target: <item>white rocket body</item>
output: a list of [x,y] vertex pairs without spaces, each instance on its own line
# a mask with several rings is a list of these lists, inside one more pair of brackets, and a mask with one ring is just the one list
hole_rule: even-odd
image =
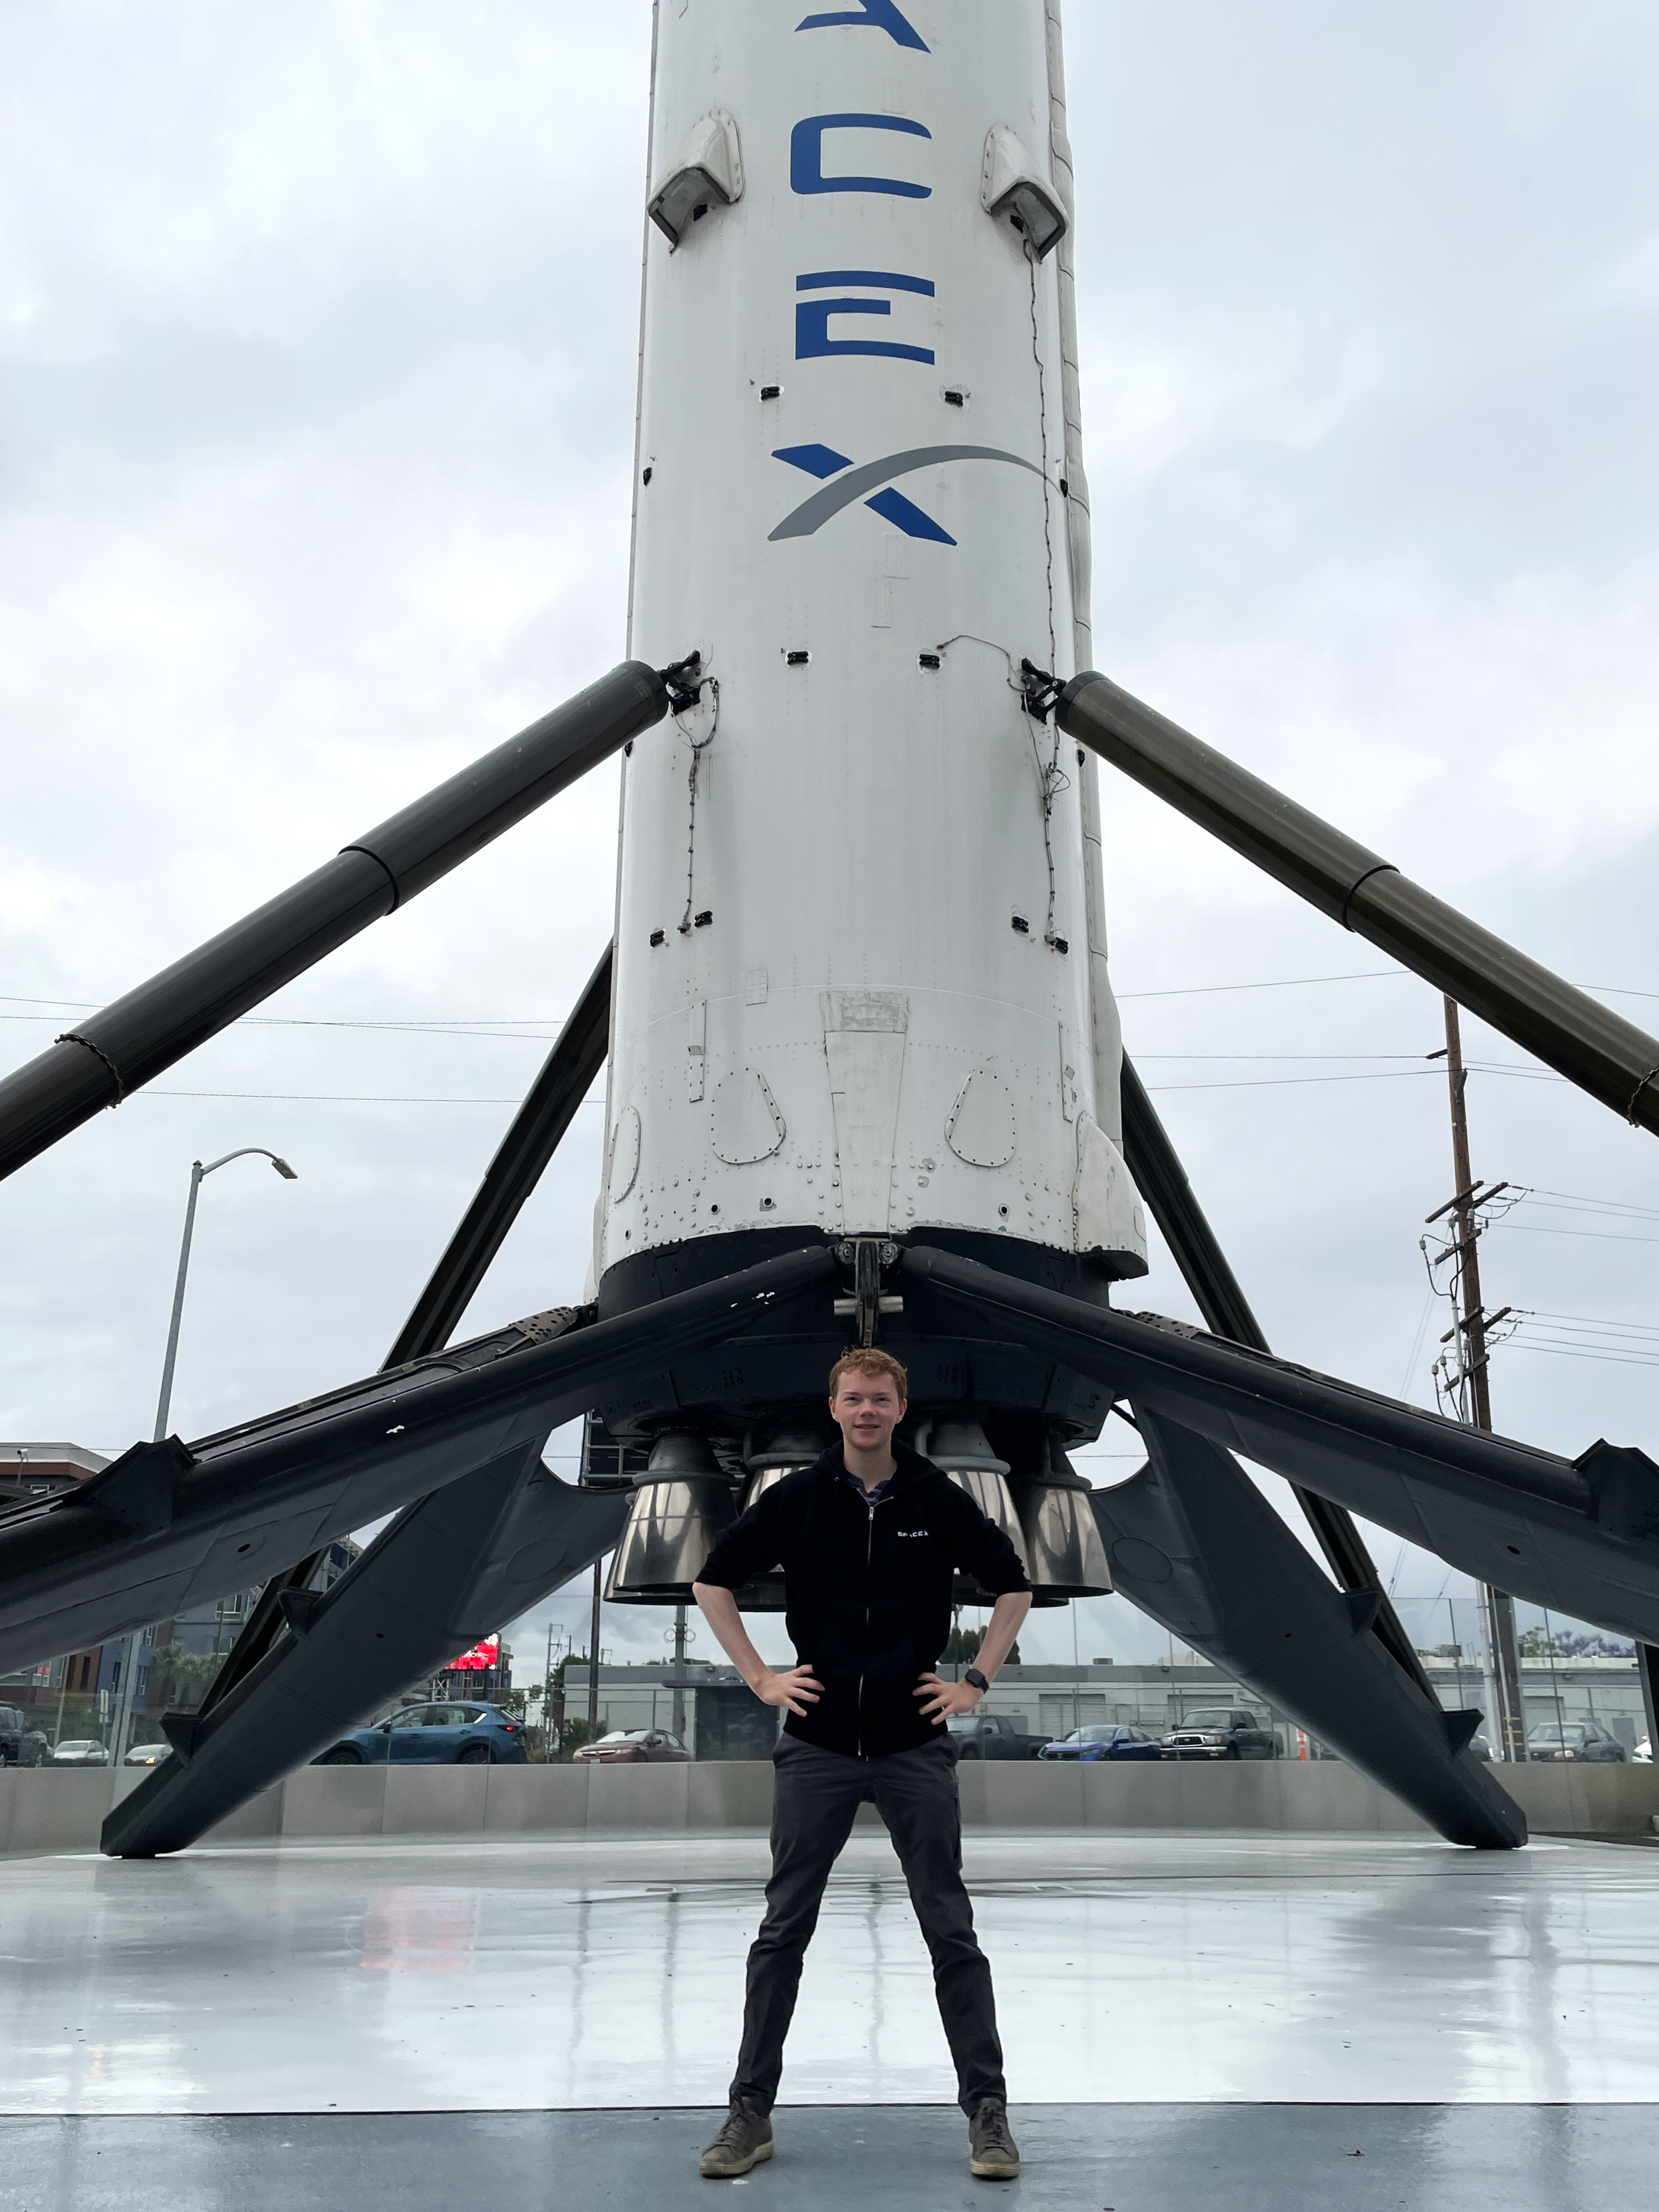
[[1070,203],[1060,121],[1057,0],[659,0],[653,115],[653,203],[678,241],[651,228],[645,280],[631,651],[659,666],[697,649],[707,680],[698,705],[637,740],[625,765],[605,1177],[596,1215],[595,1275],[707,1239],[774,1230],[899,1237],[942,1230],[1077,1255],[1105,1278],[1144,1272],[1145,1224],[1119,1151],[1118,1048],[1085,818],[1093,790],[1076,750],[1022,702],[1021,661],[1068,677],[1086,615],[1087,518],[1064,346],[1067,248],[1036,257],[1043,201]]

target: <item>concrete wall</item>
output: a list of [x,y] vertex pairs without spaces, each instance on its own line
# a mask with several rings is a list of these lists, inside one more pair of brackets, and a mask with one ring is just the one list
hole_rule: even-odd
[[[306,1767],[252,1802],[206,1840],[503,1834],[578,1831],[636,1832],[764,1827],[769,1819],[772,1771],[768,1762],[709,1763],[642,1767]],[[964,1823],[971,1827],[1425,1833],[1420,1823],[1376,1785],[1336,1761],[1224,1764],[964,1764],[959,1771]],[[1659,1823],[1659,1770],[1650,1765],[1556,1765],[1506,1769],[1503,1778],[1539,1833],[1648,1833]],[[37,1770],[0,1771],[0,1853],[95,1849],[105,1812],[143,1778],[138,1774]]]
[[[965,1824],[976,1826],[1292,1832],[1431,1832],[1419,1819],[1379,1786],[1339,1761],[1200,1764],[1171,1761],[1145,1764],[963,1765],[959,1771]],[[1570,1767],[1563,1765],[1504,1769],[1502,1780],[1538,1832],[1594,1834],[1650,1832],[1659,1814],[1659,1768],[1625,1765]]]

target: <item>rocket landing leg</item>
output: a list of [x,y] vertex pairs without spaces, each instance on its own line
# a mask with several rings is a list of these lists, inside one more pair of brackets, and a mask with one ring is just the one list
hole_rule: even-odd
[[1450,1843],[1486,1849],[1515,1849],[1528,1841],[1526,1818],[1467,1747],[1480,1716],[1431,1706],[1370,1632],[1374,1608],[1366,1595],[1334,1589],[1226,1450],[1164,1417],[1136,1409],[1150,1463],[1126,1484],[1094,1494],[1092,1503],[1121,1594],[1284,1712],[1417,1813]]
[[626,1507],[623,1498],[579,1491],[544,1468],[538,1441],[485,1465],[409,1507],[330,1591],[289,1613],[291,1632],[211,1714],[172,1730],[175,1752],[106,1817],[100,1847],[110,1856],[148,1857],[185,1848],[280,1777],[308,1761],[362,1719],[445,1664],[454,1651],[537,1602],[614,1546]]

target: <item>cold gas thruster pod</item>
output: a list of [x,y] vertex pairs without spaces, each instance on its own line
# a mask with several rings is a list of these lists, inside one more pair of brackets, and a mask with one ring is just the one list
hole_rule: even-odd
[[[1091,908],[1085,774],[1046,706],[1073,667],[1088,535],[1067,507],[1078,433],[1066,403],[1069,165],[1062,159],[1056,10],[1039,0],[969,0],[813,10],[723,0],[658,10],[631,619],[638,651],[698,647],[697,700],[634,745],[625,768],[607,1144],[593,1261],[601,1310],[623,1312],[811,1233],[844,1240],[927,1240],[1085,1297],[1146,1268],[1142,1212],[1120,1151],[1117,1028]],[[644,1379],[606,1424],[635,1436],[696,1421],[733,1438],[821,1395],[830,1334]],[[1031,1425],[1028,1438],[978,1437],[986,1472],[1018,1442],[1034,1466],[1047,1450],[1030,1362],[969,1376],[955,1358],[917,1363],[914,1411],[981,1423],[1009,1415]],[[891,1315],[880,1336],[904,1357],[915,1335]],[[1011,1534],[1022,1538],[1005,1481],[995,1475]]]

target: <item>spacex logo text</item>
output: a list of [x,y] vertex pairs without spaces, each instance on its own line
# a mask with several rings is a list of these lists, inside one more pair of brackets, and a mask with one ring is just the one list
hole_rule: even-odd
[[811,15],[797,27],[799,32],[848,26],[884,30],[898,45],[927,53],[928,48],[893,0],[861,0],[860,6]]
[[[836,266],[796,276],[794,358],[801,363],[860,357],[921,368],[937,364],[935,346],[918,341],[933,334],[928,303],[938,299],[934,278],[894,270]],[[939,521],[896,488],[897,478],[949,463],[968,460],[1000,463],[1042,476],[1045,471],[1013,452],[988,446],[960,444],[916,446],[861,464],[827,443],[814,441],[774,449],[774,458],[819,480],[823,487],[793,508],[769,533],[769,543],[812,537],[850,505],[860,502],[910,538],[954,548],[958,541]],[[857,172],[898,158],[903,142],[915,142],[915,160],[923,165],[933,148],[933,132],[919,119],[888,112],[848,111],[806,116],[788,132],[791,191],[807,200],[874,196],[878,201],[924,204],[933,200],[933,186],[917,179]],[[903,11],[890,0],[864,0],[863,6],[814,11],[796,26],[798,33],[866,28],[882,30],[894,44],[926,56],[932,52]],[[842,137],[846,133],[881,135],[861,159]],[[878,336],[869,328],[872,322],[887,325]]]
[[[933,364],[934,350],[905,343],[863,338],[831,337],[830,319],[842,316],[889,317],[892,312],[891,300],[842,296],[799,301],[796,311],[796,359],[802,360],[841,356],[874,356]],[[854,287],[874,291],[910,293],[932,299],[937,290],[932,280],[891,272],[841,270],[802,275],[797,278],[797,293]]]
[[[1041,475],[1042,470],[1013,453],[987,447],[957,444],[908,449],[856,467],[849,458],[821,443],[776,449],[774,457],[821,479],[836,479],[799,505],[769,535],[769,542],[812,536],[845,507],[863,498],[865,505],[909,537],[952,546],[957,543],[937,521],[891,486],[896,477],[957,460],[977,460],[1003,463]],[[878,486],[885,487],[867,499],[863,496]]]
[[845,174],[824,175],[824,137],[832,131],[860,131],[898,134],[931,140],[932,134],[923,125],[907,118],[874,113],[840,113],[806,118],[794,126],[791,141],[791,189],[799,197],[854,193],[921,200],[932,198],[932,187],[914,181],[887,177]]

